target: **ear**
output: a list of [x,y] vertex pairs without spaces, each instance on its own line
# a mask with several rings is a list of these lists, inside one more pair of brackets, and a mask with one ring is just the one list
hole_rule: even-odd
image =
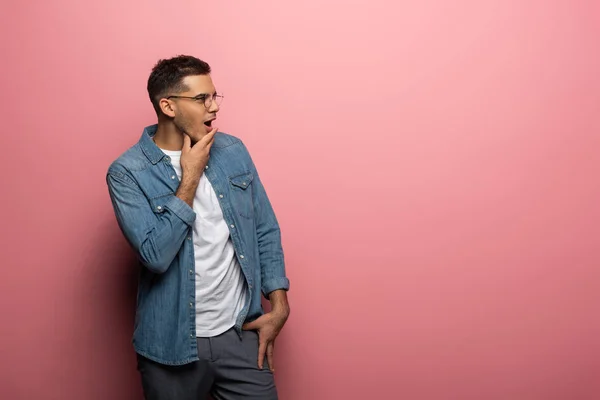
[[162,112],[166,115],[172,118],[175,116],[174,105],[172,102],[165,98],[161,98],[159,102],[159,106]]

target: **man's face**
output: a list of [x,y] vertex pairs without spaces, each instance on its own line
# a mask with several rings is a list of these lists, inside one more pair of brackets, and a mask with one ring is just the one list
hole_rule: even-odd
[[189,89],[181,93],[173,93],[172,96],[183,96],[186,98],[178,97],[171,97],[168,101],[172,112],[167,114],[173,117],[174,124],[183,134],[188,134],[194,143],[198,141],[213,129],[212,124],[219,109],[218,98],[213,97],[217,94],[210,75],[195,75],[184,78],[183,83]]

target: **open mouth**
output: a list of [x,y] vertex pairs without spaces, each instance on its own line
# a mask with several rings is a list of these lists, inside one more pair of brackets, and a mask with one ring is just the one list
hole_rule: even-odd
[[214,120],[205,121],[204,124],[207,128],[208,131],[212,130],[212,122],[215,120],[213,119]]

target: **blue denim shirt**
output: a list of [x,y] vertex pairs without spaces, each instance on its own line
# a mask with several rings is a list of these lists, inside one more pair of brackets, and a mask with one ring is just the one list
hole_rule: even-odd
[[[157,362],[170,365],[180,365],[198,360],[195,327],[195,262],[193,245],[192,226],[196,216],[192,208],[175,195],[180,183],[169,158],[153,143],[152,136],[156,133],[157,124],[145,128],[140,140],[110,165],[106,176],[110,196],[118,223],[126,239],[136,252],[142,265],[139,281],[133,343],[136,352]],[[243,323],[251,321],[262,315],[261,292],[266,298],[270,292],[278,289],[289,290],[289,281],[286,277],[279,225],[251,157],[245,146],[238,138],[218,132],[210,151],[210,158],[204,172],[217,194],[248,289],[248,300],[237,319],[235,328],[240,335]]]

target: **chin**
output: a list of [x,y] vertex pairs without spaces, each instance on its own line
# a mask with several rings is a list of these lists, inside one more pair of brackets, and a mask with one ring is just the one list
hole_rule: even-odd
[[194,144],[200,141],[205,135],[203,134],[192,134],[194,135],[190,135],[191,140],[193,144]]
[[190,138],[195,141],[198,141],[203,138],[206,134],[207,133],[203,131],[205,130],[197,130],[199,131],[195,131],[189,134]]

